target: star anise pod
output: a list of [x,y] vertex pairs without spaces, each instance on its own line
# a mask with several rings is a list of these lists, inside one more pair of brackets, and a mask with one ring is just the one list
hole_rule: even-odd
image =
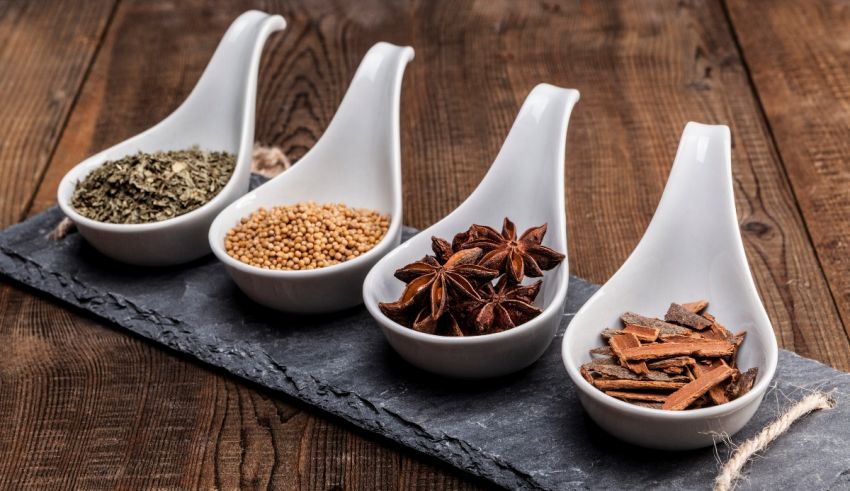
[[[385,315],[398,322],[410,318],[412,312],[416,312],[417,302],[427,295],[429,297],[426,305],[429,318],[436,321],[444,314],[452,297],[478,298],[477,288],[480,283],[489,281],[498,276],[499,272],[476,264],[484,251],[476,247],[459,251],[452,255],[442,264],[433,256],[427,256],[421,260],[407,265],[395,272],[395,277],[408,284],[398,301],[391,303],[380,303],[379,307]],[[416,319],[423,318],[423,313],[420,309],[416,315]],[[409,321],[400,323],[408,325]]]
[[411,326],[415,330],[431,334],[435,334],[447,336],[462,337],[466,335],[463,330],[455,315],[451,312],[446,313],[438,319],[433,319],[430,315],[429,308],[426,307],[418,313]]
[[488,282],[479,290],[480,298],[466,301],[465,309],[470,320],[479,333],[488,333],[504,331],[525,323],[540,314],[542,310],[533,303],[540,290],[542,279],[530,285],[521,285],[511,282],[507,276],[502,276],[495,288]]
[[437,259],[441,264],[445,264],[448,260],[457,250],[450,244],[446,240],[433,236],[432,239],[432,249]]
[[548,247],[541,245],[542,240],[547,230],[547,224],[530,228],[517,238],[515,224],[505,217],[501,234],[491,227],[474,225],[468,230],[466,239],[456,237],[457,245],[463,249],[470,248],[479,248],[485,251],[485,255],[479,260],[479,264],[487,268],[496,269],[506,274],[515,283],[520,283],[524,276],[539,277],[543,275],[543,271],[552,269],[564,259],[564,255]]

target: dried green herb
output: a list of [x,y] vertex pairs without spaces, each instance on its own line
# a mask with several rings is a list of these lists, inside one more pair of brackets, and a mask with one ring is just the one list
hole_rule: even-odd
[[140,152],[114,161],[108,161],[94,170],[77,184],[71,202],[75,210],[83,216],[95,220],[109,223],[132,224],[157,222],[187,213],[210,201],[225,187],[233,172],[235,165],[235,155],[225,152],[208,152],[195,147],[187,150],[147,153]]

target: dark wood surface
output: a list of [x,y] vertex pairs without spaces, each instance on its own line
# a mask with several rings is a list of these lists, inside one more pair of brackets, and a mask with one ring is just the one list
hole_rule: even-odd
[[[464,199],[484,175],[527,92],[540,81],[580,89],[582,96],[570,123],[566,167],[571,268],[575,274],[603,283],[634,248],[658,203],[683,125],[690,120],[731,125],[737,208],[751,267],[782,347],[850,371],[850,230],[846,219],[850,216],[850,5],[841,1],[645,1],[633,2],[525,1],[515,2],[154,1],[34,2],[0,0],[0,225],[6,226],[52,205],[58,180],[76,162],[157,122],[177,106],[190,91],[228,24],[241,12],[252,7],[285,15],[290,27],[270,38],[263,55],[257,113],[257,141],[280,146],[296,161],[315,143],[333,114],[362,55],[377,40],[413,45],[417,55],[405,74],[401,118],[406,223],[423,227],[439,219]],[[4,279],[0,281],[0,477],[0,488],[84,487],[382,489],[468,489],[486,486],[462,473],[358,431],[298,403],[184,359],[36,295]]]

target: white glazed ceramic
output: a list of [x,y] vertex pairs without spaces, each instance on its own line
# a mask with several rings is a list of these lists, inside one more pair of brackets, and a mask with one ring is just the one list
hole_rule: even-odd
[[[592,419],[612,435],[641,446],[668,450],[691,449],[711,445],[717,433],[732,435],[741,429],[756,411],[775,372],[778,352],[775,336],[750,274],[739,230],[734,202],[731,166],[731,139],[728,127],[689,123],[683,133],[674,164],[657,210],[638,246],[619,270],[577,313],[565,332],[562,348],[563,360],[569,376],[578,389],[581,402]],[[590,360],[588,349],[602,345],[600,333],[606,327],[618,326],[619,315],[627,311],[662,317],[671,302],[684,302],[707,298],[710,302],[708,311],[732,331],[747,330],[747,337],[739,353],[738,363],[742,370],[758,366],[759,374],[753,389],[741,398],[720,406],[675,412],[639,407],[608,396],[591,386],[579,373],[580,365]]]
[[551,342],[560,321],[568,283],[568,260],[546,274],[537,302],[545,310],[538,317],[516,328],[500,333],[464,338],[445,337],[418,332],[395,323],[380,312],[377,303],[395,301],[401,294],[404,284],[393,277],[393,272],[431,252],[431,236],[438,236],[450,240],[457,233],[464,231],[473,223],[491,226],[499,230],[506,215],[515,222],[519,234],[529,227],[549,223],[543,244],[566,254],[567,246],[564,195],[564,161],[567,124],[571,111],[579,96],[578,91],[542,84],[534,88],[525,101],[502,148],[484,179],[464,203],[442,220],[420,233],[386,256],[370,272],[363,286],[365,304],[393,348],[412,365],[438,374],[462,378],[477,378],[499,376],[522,369],[537,360]]
[[[381,42],[372,47],[361,62],[335,116],[318,142],[295,166],[244,196],[222,211],[212,224],[209,233],[209,242],[214,253],[225,265],[230,275],[244,293],[256,302],[275,309],[297,313],[319,313],[339,310],[361,304],[362,298],[360,292],[364,277],[377,261],[400,243],[402,214],[399,112],[402,77],[406,66],[414,55],[413,49]],[[349,261],[319,269],[298,271],[268,270],[251,266],[231,258],[224,250],[224,235],[242,218],[262,207],[268,208],[303,201],[343,203],[349,206],[368,208],[390,215],[391,220],[387,234],[373,249]]]
[[[193,260],[210,252],[207,236],[210,224],[220,211],[248,190],[253,141],[257,78],[262,49],[268,35],[285,27],[285,20],[280,16],[249,10],[236,19],[228,29],[197,84],[184,103],[164,120],[155,126],[83,161],[65,175],[58,188],[58,202],[62,210],[76,225],[78,230],[89,243],[105,255],[126,263],[147,266],[173,265]],[[113,224],[94,221],[78,214],[70,204],[76,184],[97,167],[108,161],[141,151],[148,152],[184,149],[194,145],[206,150],[227,151],[238,155],[234,174],[223,190],[208,203],[186,214],[159,222],[143,224]]]

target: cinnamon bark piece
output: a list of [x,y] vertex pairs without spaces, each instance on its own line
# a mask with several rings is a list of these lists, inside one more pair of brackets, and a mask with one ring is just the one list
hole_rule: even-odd
[[609,346],[603,346],[601,347],[594,348],[590,350],[591,356],[612,356],[613,352]]
[[705,332],[705,337],[712,339],[721,339],[733,342],[734,336],[731,332],[718,322],[714,316],[708,313],[704,313],[702,316],[712,323],[709,330]]
[[678,357],[674,357],[648,363],[648,368],[655,370],[669,368],[683,368],[686,366],[693,366],[696,362],[694,358],[687,356],[682,356]]
[[727,396],[731,400],[739,398],[751,390],[757,377],[758,369],[754,367],[740,374],[736,381],[729,384],[726,389]]
[[687,384],[670,395],[662,405],[662,409],[669,410],[684,410],[712,388],[732,376],[733,369],[725,365],[722,365],[707,371],[693,381]]
[[666,343],[645,345],[623,349],[620,358],[630,362],[652,360],[677,356],[718,357],[727,356],[732,354],[734,349],[734,345],[728,342],[722,341],[697,341],[699,342],[681,343]]
[[683,308],[695,314],[699,314],[708,307],[709,302],[706,300],[698,300],[693,302],[689,302],[681,304]]
[[[727,384],[722,383],[713,387],[708,391],[708,395],[711,401],[716,405],[727,403],[730,400],[726,392]],[[704,375],[709,370],[721,366],[729,366],[721,360],[718,360],[708,365],[698,364],[694,364],[694,370],[697,377]],[[733,369],[734,371],[730,378],[734,378],[736,370]]]
[[661,372],[671,375],[679,375],[684,373],[685,369],[684,367],[667,367],[659,370],[663,371]]
[[636,336],[640,341],[645,342],[655,342],[657,339],[660,332],[658,328],[654,328],[650,327],[634,325],[628,325],[621,331],[625,333],[630,333]]
[[612,337],[618,334],[622,334],[622,331],[617,329],[611,328],[604,328],[600,334],[603,339],[608,340]]
[[672,382],[662,381],[640,380],[624,380],[594,379],[594,385],[601,390],[633,389],[652,390],[674,390],[679,389],[685,386],[686,382]]
[[660,402],[663,403],[669,395],[663,394],[642,392],[620,391],[606,391],[605,393],[610,396],[620,399],[628,401]]
[[580,373],[585,380],[591,384],[595,383],[593,378],[586,367],[586,365],[585,365],[580,368]]
[[703,341],[708,340],[703,335],[695,333],[688,335],[673,335],[661,336],[659,340],[664,343],[687,343]]
[[610,379],[645,380],[662,381],[666,381],[687,382],[689,378],[680,376],[674,377],[659,371],[648,370],[646,374],[637,374],[628,369],[618,365],[595,363],[595,360],[581,366],[592,375],[595,375],[601,378]]
[[632,325],[659,329],[660,335],[686,334],[691,331],[686,328],[669,323],[659,319],[647,317],[631,312],[627,312],[620,317],[625,326]]
[[671,303],[665,316],[665,321],[667,322],[689,327],[700,331],[708,328],[712,324],[707,319],[686,309],[681,305],[675,303]]
[[639,347],[641,346],[640,342],[635,335],[628,333],[613,335],[609,340],[609,344],[615,354],[620,360],[621,364],[636,373],[647,373],[648,369],[645,362],[641,361],[635,362],[626,361],[623,355],[624,350]]
[[604,365],[620,366],[619,359],[613,356],[602,357],[592,358],[590,362],[585,365],[597,366]]

